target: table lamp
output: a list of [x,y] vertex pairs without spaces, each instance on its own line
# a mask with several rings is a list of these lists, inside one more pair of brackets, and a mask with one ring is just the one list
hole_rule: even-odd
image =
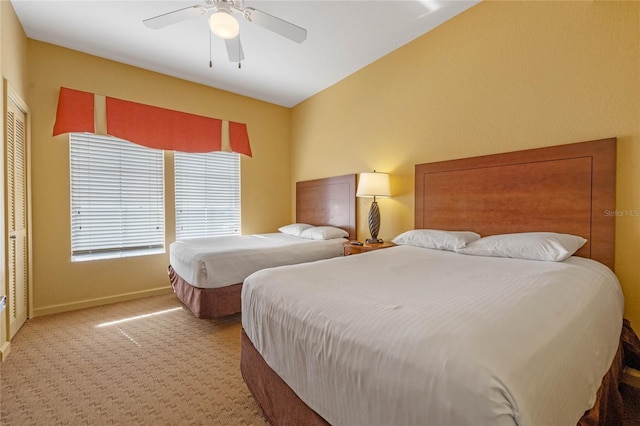
[[382,173],[374,171],[373,173],[360,173],[356,196],[359,197],[374,197],[369,212],[368,221],[371,238],[366,240],[366,243],[381,243],[384,241],[378,238],[378,234],[380,225],[380,214],[377,202],[375,197],[390,197],[390,190],[389,175],[386,173]]

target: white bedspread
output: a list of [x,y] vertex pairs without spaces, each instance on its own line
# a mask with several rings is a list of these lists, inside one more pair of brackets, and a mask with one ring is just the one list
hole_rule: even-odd
[[264,359],[309,406],[334,425],[575,425],[584,412],[593,405],[597,390],[616,353],[622,326],[623,298],[617,277],[599,262],[573,257],[562,263],[472,256],[407,246],[401,246],[348,257],[260,271],[246,278],[242,294],[242,323],[246,333]]
[[310,240],[279,233],[261,234],[190,239],[185,241],[176,241],[170,245],[170,263],[179,276],[193,286],[201,288],[215,288],[240,283],[249,275],[261,269],[277,266],[306,262],[343,255],[343,244],[346,240],[342,238],[326,240]]

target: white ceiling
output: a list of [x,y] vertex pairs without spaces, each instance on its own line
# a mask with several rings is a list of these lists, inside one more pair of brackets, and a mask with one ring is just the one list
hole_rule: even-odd
[[84,0],[80,1],[40,0],[10,0],[28,37],[42,41],[284,106],[291,107],[330,86],[476,4],[479,0],[345,0],[245,0],[245,5],[273,15],[307,29],[308,35],[304,43],[298,44],[238,17],[240,34],[245,57],[240,70],[235,63],[229,62],[223,40],[212,35],[211,48],[213,67],[209,67],[209,30],[206,16],[199,16],[155,31],[142,24],[142,20],[192,5],[205,5],[203,0],[140,1],[120,0]]

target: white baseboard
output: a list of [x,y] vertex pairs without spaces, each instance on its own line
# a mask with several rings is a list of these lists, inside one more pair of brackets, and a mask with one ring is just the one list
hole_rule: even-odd
[[640,371],[629,367],[624,367],[623,373],[622,382],[626,384],[640,389]]
[[10,342],[5,342],[5,344],[0,347],[0,363],[5,361],[10,352],[11,344]]
[[39,308],[34,308],[33,315],[35,317],[65,312],[92,307],[100,306],[119,302],[138,299],[156,295],[169,294],[173,292],[172,286],[167,286],[159,288],[123,294],[101,298],[89,299],[82,301],[65,304],[51,305]]

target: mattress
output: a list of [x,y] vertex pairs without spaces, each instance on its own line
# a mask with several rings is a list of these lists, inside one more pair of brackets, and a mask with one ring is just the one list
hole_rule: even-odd
[[250,274],[264,268],[306,262],[343,255],[343,244],[346,240],[342,238],[326,240],[315,240],[305,239],[281,233],[253,234],[252,235],[199,238],[173,242],[170,246],[170,264],[179,276],[192,285],[199,288],[217,288],[240,283]]
[[440,424],[445,425],[534,425],[575,424],[594,403],[598,388],[617,351],[622,324],[623,298],[618,280],[606,266],[588,259],[572,257],[562,263],[472,256],[408,246],[401,246],[354,256],[259,271],[246,278],[242,293],[243,329],[264,360],[309,407],[334,425]]

